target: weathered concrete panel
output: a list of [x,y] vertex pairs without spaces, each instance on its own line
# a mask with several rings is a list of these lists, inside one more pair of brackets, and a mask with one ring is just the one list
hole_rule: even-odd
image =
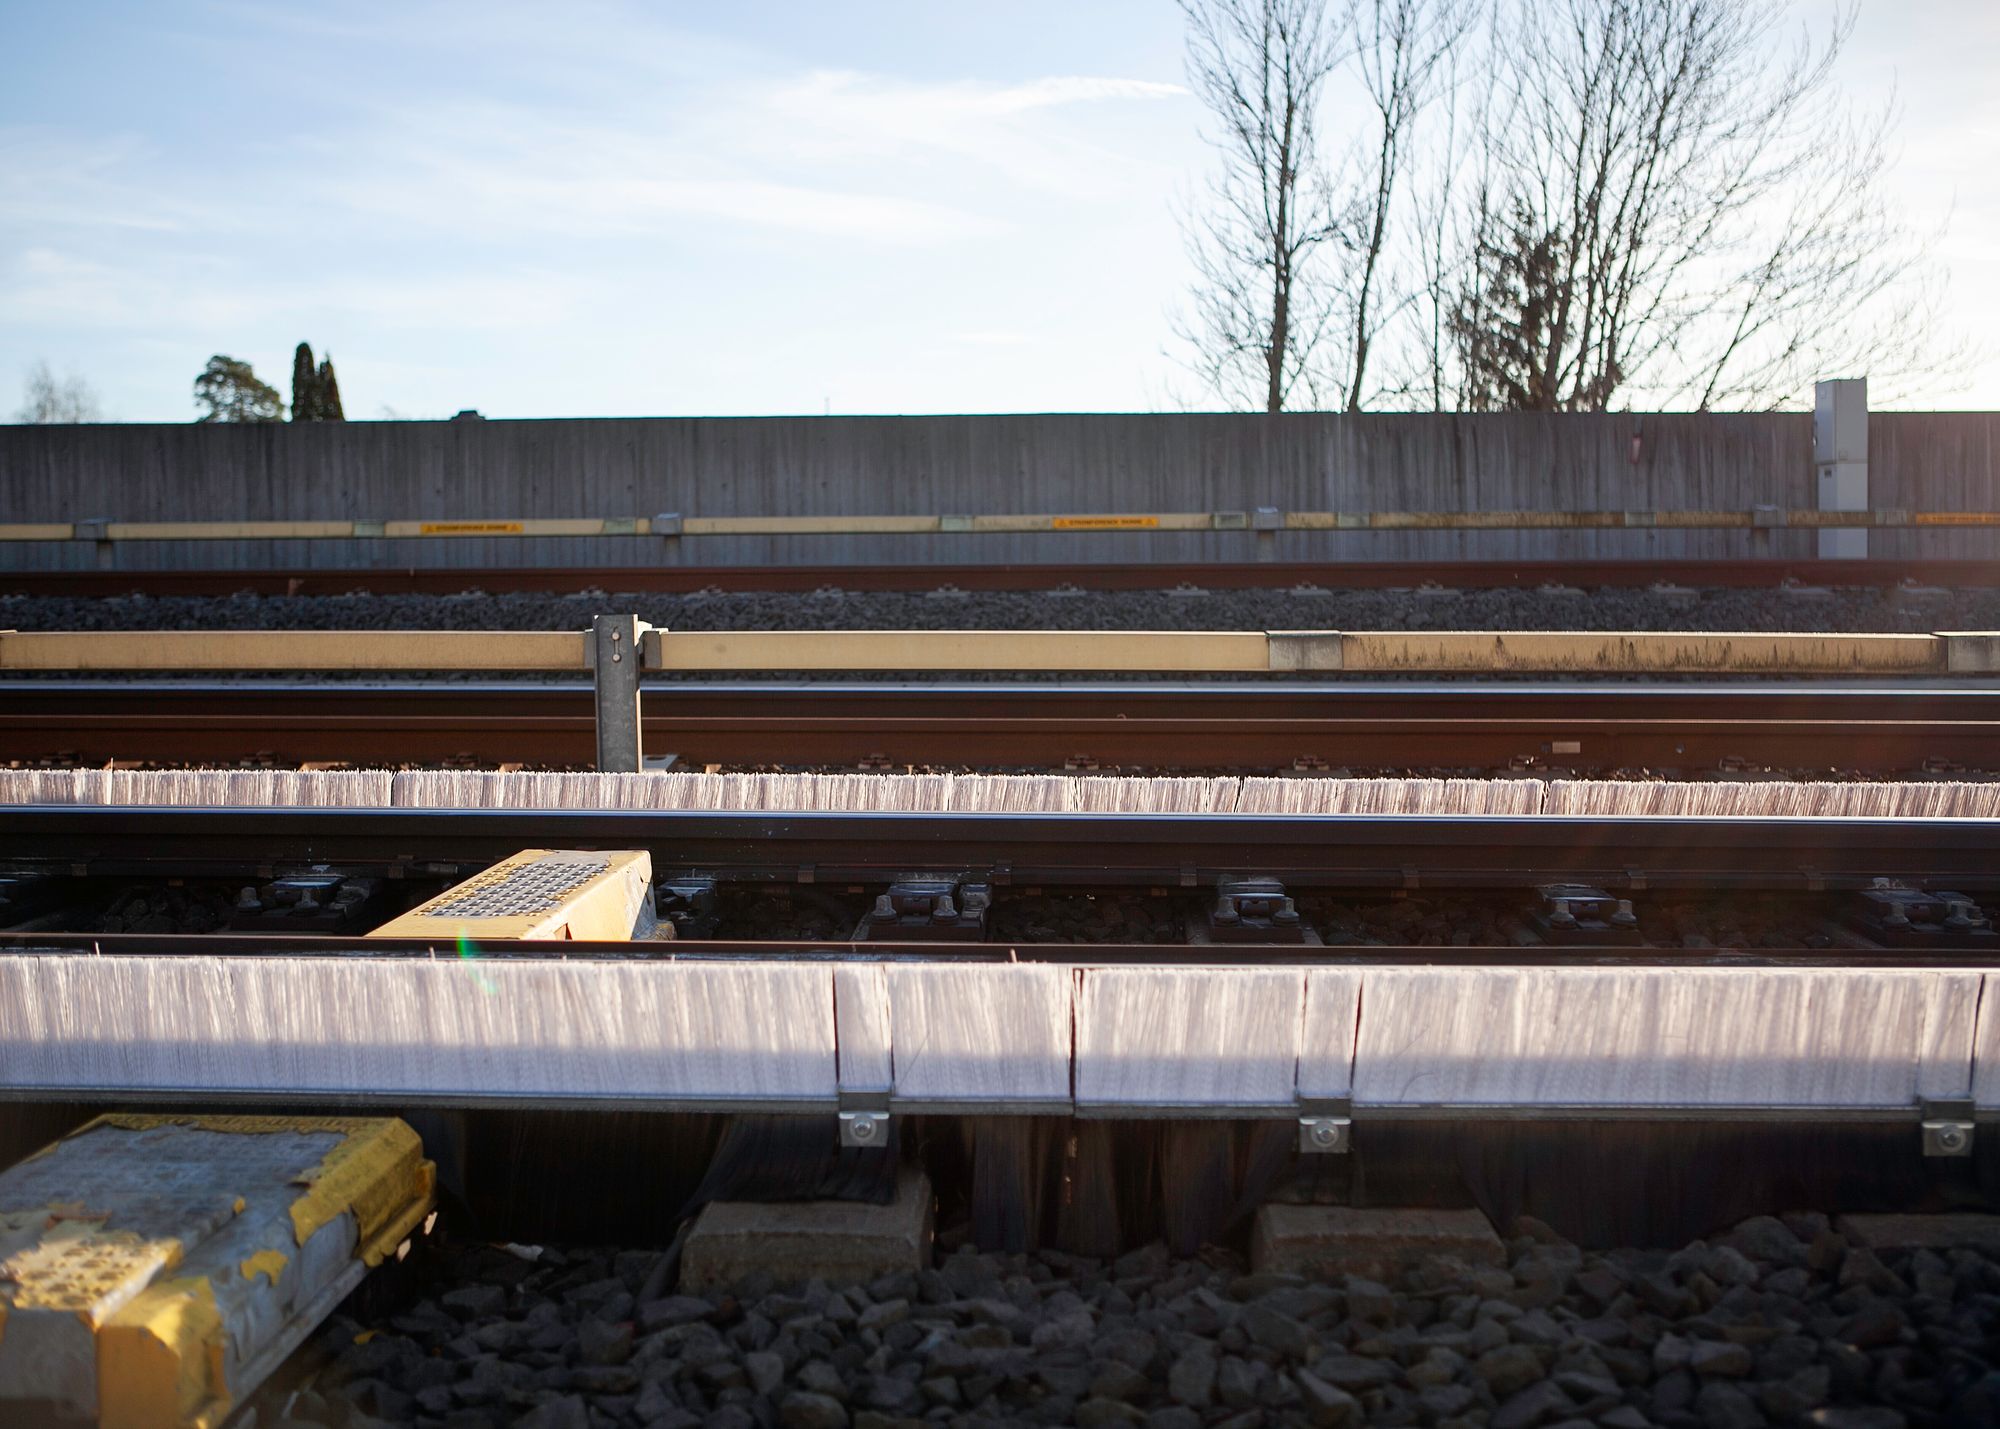
[[[1814,504],[1811,419],[1808,414],[1299,414],[1085,414],[344,423],[295,426],[141,425],[0,428],[0,521],[427,518],[436,519],[597,516],[1159,511],[1439,509],[1593,509],[1809,507]],[[725,538],[583,538],[150,544],[118,548],[126,566],[345,567],[1211,559],[1252,559],[1257,534],[1217,533]],[[2000,504],[2000,414],[1874,414],[1870,425],[1871,497],[1877,506],[1990,508]],[[1281,559],[1749,555],[1751,532],[1280,532],[1272,549]],[[2000,532],[1877,533],[1879,554],[2000,554]],[[89,544],[0,547],[0,565],[30,568],[95,564]],[[1809,556],[1812,533],[1779,531],[1771,535],[1772,555]]]

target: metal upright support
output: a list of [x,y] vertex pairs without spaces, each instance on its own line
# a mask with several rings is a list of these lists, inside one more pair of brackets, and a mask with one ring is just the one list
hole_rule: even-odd
[[643,767],[640,697],[641,669],[643,661],[642,636],[647,626],[634,615],[599,615],[593,618],[592,645],[596,707],[597,769],[601,772],[639,773]]
[[[1814,458],[1817,473],[1818,508],[1823,511],[1866,510],[1870,505],[1868,470],[1868,406],[1866,377],[1818,382],[1815,389]],[[1865,559],[1870,548],[1867,529],[1828,529],[1817,533],[1817,555],[1823,559]]]

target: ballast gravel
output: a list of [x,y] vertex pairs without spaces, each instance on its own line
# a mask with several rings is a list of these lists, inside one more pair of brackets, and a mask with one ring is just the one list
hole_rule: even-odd
[[549,1429],[775,1429],[881,1429],[925,1425],[1363,1426],[1511,1429],[1755,1429],[1767,1425],[1853,1429],[1919,1429],[2000,1424],[2000,1263],[1991,1248],[1877,1252],[1852,1243],[1822,1214],[1757,1218],[1676,1251],[1585,1252],[1525,1219],[1503,1270],[1438,1258],[1412,1266],[1392,1284],[1250,1272],[1237,1254],[1218,1250],[1177,1262],[1158,1243],[1104,1264],[1058,1253],[942,1255],[933,1269],[855,1285],[749,1283],[714,1298],[653,1290],[656,1252],[473,1247],[430,1250],[441,1289],[377,1320],[337,1314],[318,1334],[319,1368],[307,1383],[266,1394],[258,1425]]
[[918,593],[874,592],[668,594],[600,592],[568,594],[469,591],[453,595],[397,594],[67,597],[0,594],[0,627],[24,630],[346,629],[351,630],[580,630],[598,613],[633,613],[656,626],[720,631],[866,629],[1260,630],[1320,628],[1402,630],[1469,629],[1909,632],[2000,629],[2000,588],[1915,590],[1854,587],[1817,589],[1719,588],[1665,592],[1641,588],[1412,590],[1298,588],[1268,590]]

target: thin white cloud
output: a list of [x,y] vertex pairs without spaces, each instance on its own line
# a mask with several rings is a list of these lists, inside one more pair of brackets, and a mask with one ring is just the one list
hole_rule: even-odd
[[82,136],[42,126],[0,126],[0,232],[40,232],[68,226],[172,232],[200,226],[209,215],[203,206],[153,182],[160,161],[151,144],[136,135]]
[[1089,140],[1089,125],[1067,112],[1077,106],[1179,99],[1188,93],[1180,85],[1117,77],[1055,76],[1008,84],[981,82],[924,83],[847,71],[817,71],[772,87],[738,132],[742,143],[767,154],[788,152],[821,161],[900,166],[925,155],[996,169],[1023,189],[1098,196],[1118,184],[1126,167],[1144,160],[1143,154],[1122,153]]
[[712,223],[891,244],[927,243],[966,237],[990,226],[975,214],[927,198],[767,176],[719,155],[698,153],[669,134],[576,124],[556,127],[525,111],[483,107],[476,111],[429,112],[407,131],[428,135],[425,145],[376,141],[320,191],[403,230],[413,223],[471,232],[511,231],[589,237],[658,234],[665,238],[685,236],[696,224]]

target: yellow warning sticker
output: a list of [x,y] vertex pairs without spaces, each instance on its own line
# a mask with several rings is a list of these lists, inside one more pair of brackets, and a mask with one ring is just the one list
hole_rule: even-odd
[[491,535],[522,534],[525,526],[519,521],[444,521],[440,522],[422,522],[419,526],[419,535]]
[[1058,530],[1102,530],[1157,529],[1160,523],[1158,516],[1142,515],[1076,515],[1051,517],[1051,528]]
[[1985,526],[2000,525],[2000,513],[1990,512],[1967,512],[1945,511],[1941,512],[1917,512],[1912,514],[1912,521],[1919,525],[1967,526]]

